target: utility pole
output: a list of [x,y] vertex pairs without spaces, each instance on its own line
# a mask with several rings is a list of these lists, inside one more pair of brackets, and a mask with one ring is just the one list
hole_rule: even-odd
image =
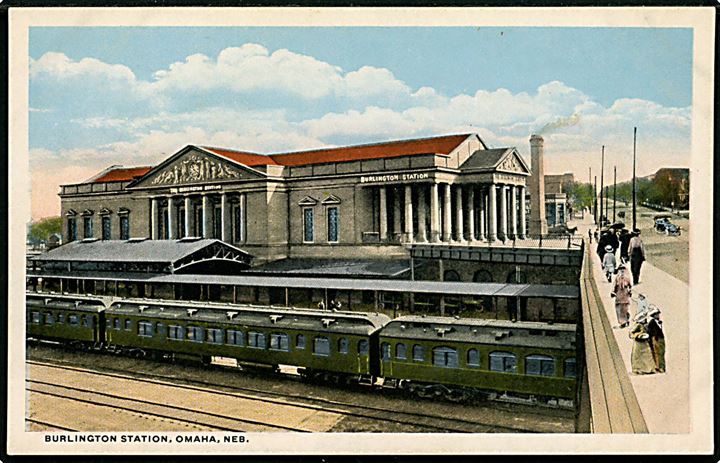
[[617,182],[616,173],[616,164],[614,167],[614,172],[613,193],[613,223],[616,223],[616,200],[617,202],[616,193],[616,188]]
[[598,212],[597,208],[598,208],[597,187],[597,176],[594,176],[593,197],[593,202],[594,200],[593,207],[594,220],[597,226],[598,223],[598,216],[597,212]]
[[602,196],[604,185],[604,145],[602,145],[601,164],[600,188],[599,193],[600,191],[600,223],[602,227],[602,218],[604,210],[603,205],[603,200]]
[[637,227],[636,222],[636,143],[637,127],[634,127],[633,146],[633,166],[632,189],[632,228],[634,231]]
[[608,221],[609,221],[609,185],[605,187],[605,202],[604,200],[605,208],[605,216]]

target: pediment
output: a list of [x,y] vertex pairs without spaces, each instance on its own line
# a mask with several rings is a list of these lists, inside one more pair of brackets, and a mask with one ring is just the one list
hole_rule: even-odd
[[516,150],[512,149],[501,159],[499,161],[496,166],[496,170],[500,171],[530,175],[530,170],[524,161],[521,157]]
[[145,187],[186,185],[259,178],[258,174],[252,170],[196,148],[192,147],[181,151],[152,170],[137,182],[133,187]]
[[330,194],[327,198],[325,198],[322,202],[323,205],[327,205],[340,204],[341,202],[340,198],[334,195]]
[[318,201],[314,198],[310,196],[307,196],[298,202],[298,205],[303,206],[314,206],[316,205]]

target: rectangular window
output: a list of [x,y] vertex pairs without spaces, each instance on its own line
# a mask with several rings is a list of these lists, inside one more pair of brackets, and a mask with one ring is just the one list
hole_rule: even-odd
[[68,317],[68,323],[72,326],[78,326],[79,324],[79,318],[78,316],[74,314],[70,314]]
[[303,242],[308,243],[314,242],[314,210],[311,208],[304,208],[303,211]]
[[111,238],[111,218],[108,216],[103,216],[101,220],[102,222],[102,240],[110,240]]
[[327,230],[328,242],[334,243],[338,242],[339,231],[338,214],[338,207],[329,207],[327,210]]
[[264,333],[254,332],[248,332],[248,346],[252,348],[261,349],[266,349],[266,339]]
[[206,333],[207,337],[207,342],[214,344],[219,344],[223,343],[223,330],[215,328],[208,328]]
[[236,205],[233,209],[233,236],[234,242],[243,242],[243,230],[244,226],[243,215],[243,211],[240,205]]
[[153,324],[150,322],[145,321],[142,321],[138,322],[138,335],[142,337],[152,337],[154,333],[153,328]]
[[299,349],[305,349],[306,341],[306,337],[302,334],[298,334],[296,338],[296,348]]
[[181,238],[185,237],[185,207],[181,206],[177,208],[177,213],[176,217],[177,217],[175,225],[176,230],[175,235],[177,238]]
[[204,338],[204,332],[203,328],[199,327],[191,326],[187,326],[187,340],[195,342],[203,342]]
[[121,322],[119,318],[115,318],[114,321],[114,327],[116,330],[120,330],[121,328]]
[[39,312],[32,312],[31,315],[31,322],[34,324],[40,324],[41,322],[41,313]]
[[227,330],[227,344],[239,346],[241,347],[244,346],[244,334],[242,331],[232,330]]
[[48,312],[49,313],[45,313],[45,324],[48,325],[53,325],[55,321],[53,314]]
[[83,219],[84,233],[84,238],[92,238],[93,236],[93,226],[92,217],[84,217]]
[[120,222],[120,239],[125,240],[129,239],[130,238],[129,225],[129,217],[127,216],[123,216],[119,218]]
[[68,240],[68,242],[77,240],[77,226],[76,219],[73,217],[68,219],[67,242]]
[[57,322],[59,324],[64,324],[65,319],[65,315],[63,313],[59,313],[58,315]]
[[169,325],[168,328],[168,338],[172,340],[183,340],[184,338],[184,330],[182,326],[174,325]]
[[283,333],[272,333],[270,336],[270,350],[275,350],[280,351],[289,352],[289,342],[288,335]]
[[433,349],[432,354],[433,365],[440,367],[454,368],[458,368],[459,365],[457,352],[455,349],[447,347],[437,347]]
[[132,326],[132,321],[130,319],[126,319],[124,324],[125,328],[125,330],[131,330]]
[[320,337],[316,337],[314,340],[314,347],[313,351],[314,355],[321,356],[330,356],[330,342],[328,338]]
[[220,207],[215,207],[213,210],[213,238],[220,239],[222,236],[222,211]]
[[168,230],[169,219],[168,208],[163,208],[165,209],[160,210],[160,217],[159,226],[160,230],[159,231],[159,235],[161,239],[169,239],[169,228]]

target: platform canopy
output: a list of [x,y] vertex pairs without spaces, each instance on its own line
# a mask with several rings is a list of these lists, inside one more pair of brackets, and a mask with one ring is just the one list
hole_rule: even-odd
[[82,271],[134,273],[185,273],[208,274],[233,274],[240,270],[249,268],[252,257],[247,252],[216,239],[184,238],[177,240],[149,240],[145,239],[109,240],[86,239],[72,242],[49,251],[32,259],[34,268],[40,267],[43,271]]

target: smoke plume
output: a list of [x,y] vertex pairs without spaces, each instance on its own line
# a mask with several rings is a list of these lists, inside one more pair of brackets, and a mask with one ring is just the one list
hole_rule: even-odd
[[552,122],[548,123],[541,128],[538,133],[540,135],[544,135],[549,133],[556,129],[566,127],[574,126],[580,122],[580,113],[575,113],[568,117],[561,117]]

